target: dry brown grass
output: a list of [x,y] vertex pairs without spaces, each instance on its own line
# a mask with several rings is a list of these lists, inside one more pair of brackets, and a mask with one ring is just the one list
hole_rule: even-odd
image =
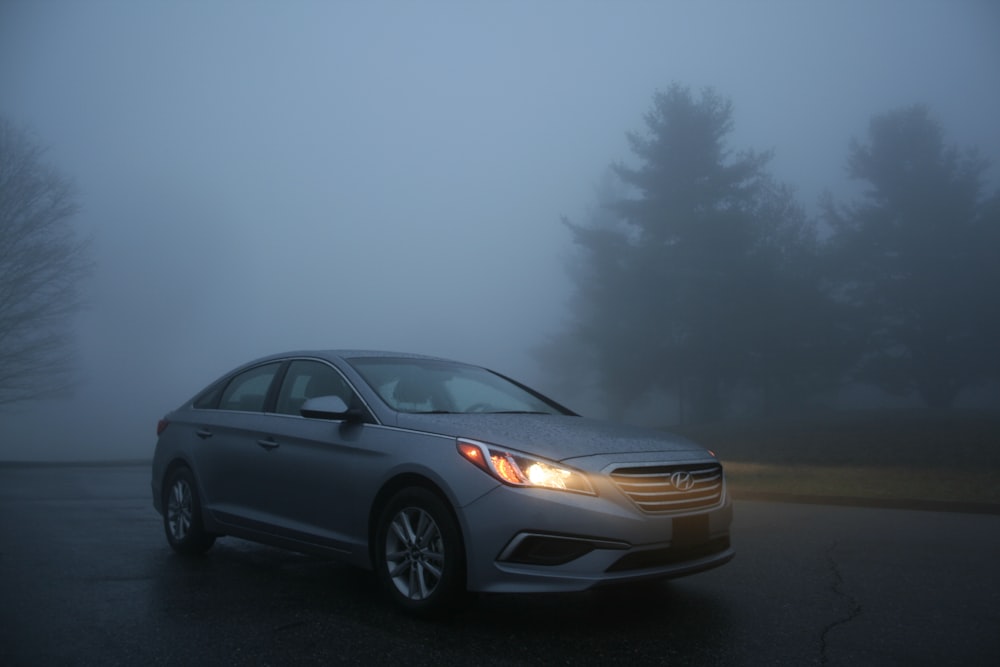
[[1000,469],[973,470],[942,468],[938,469],[883,466],[872,467],[858,466],[786,465],[729,461],[725,463],[728,484],[735,497],[766,494],[801,496],[814,496],[882,500],[916,500],[938,502],[983,503],[1000,504]]
[[891,501],[915,500],[927,502],[989,504],[1000,506],[1000,414],[965,411],[936,412],[910,411],[866,411],[780,420],[758,420],[686,427],[677,430],[717,452],[725,465],[733,496],[769,494]]

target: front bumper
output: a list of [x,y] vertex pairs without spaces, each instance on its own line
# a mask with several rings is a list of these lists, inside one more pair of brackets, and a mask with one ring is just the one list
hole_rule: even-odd
[[468,559],[468,588],[474,591],[499,593],[580,591],[607,584],[684,576],[723,565],[734,557],[729,534],[732,517],[732,502],[724,491],[718,505],[697,511],[672,514],[652,514],[641,511],[610,484],[597,485],[597,497],[549,490],[500,487],[463,509],[462,516]]

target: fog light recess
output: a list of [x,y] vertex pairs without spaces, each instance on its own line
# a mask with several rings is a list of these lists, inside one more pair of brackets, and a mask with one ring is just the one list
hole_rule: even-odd
[[501,553],[499,560],[510,563],[553,566],[565,564],[583,556],[599,548],[612,549],[626,549],[630,546],[623,543],[568,536],[523,533],[516,536]]

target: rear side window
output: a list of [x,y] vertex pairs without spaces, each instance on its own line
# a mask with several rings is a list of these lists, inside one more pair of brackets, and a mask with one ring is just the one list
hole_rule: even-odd
[[252,368],[237,375],[230,380],[222,392],[218,408],[225,410],[254,411],[263,411],[271,384],[281,364],[277,362]]
[[226,385],[224,382],[219,382],[203,392],[193,400],[193,407],[197,409],[213,409],[217,408],[221,394]]

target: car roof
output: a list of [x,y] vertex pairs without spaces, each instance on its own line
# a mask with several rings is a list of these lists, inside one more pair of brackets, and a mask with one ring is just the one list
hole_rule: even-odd
[[255,364],[272,360],[300,357],[310,357],[345,360],[361,358],[389,358],[420,359],[442,361],[454,361],[442,357],[406,352],[397,352],[381,350],[351,349],[315,349],[311,350],[297,350],[273,354],[255,360],[250,364]]

